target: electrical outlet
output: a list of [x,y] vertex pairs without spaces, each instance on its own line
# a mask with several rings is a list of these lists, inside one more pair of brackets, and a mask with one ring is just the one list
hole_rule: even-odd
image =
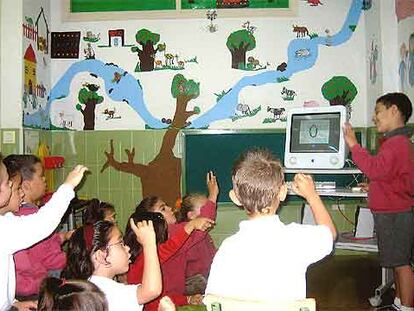
[[340,209],[340,210],[344,210],[345,206],[344,204],[332,204],[331,206],[331,210],[336,211]]

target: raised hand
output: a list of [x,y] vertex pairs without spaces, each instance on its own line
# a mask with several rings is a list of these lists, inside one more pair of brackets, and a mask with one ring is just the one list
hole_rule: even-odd
[[73,188],[74,188],[80,183],[83,178],[84,174],[88,169],[88,168],[82,165],[76,165],[74,169],[68,174],[64,183],[71,186]]
[[208,198],[213,202],[216,202],[219,193],[219,189],[216,177],[212,171],[209,171],[206,176],[206,181],[209,194]]
[[156,244],[156,237],[152,221],[145,221],[137,222],[137,224],[136,225],[131,217],[130,221],[130,225],[136,236],[137,240],[143,247]]
[[350,149],[352,149],[358,142],[354,131],[351,124],[347,122],[344,126],[343,129],[344,133],[344,137],[345,141],[349,148]]
[[188,222],[184,227],[184,228],[188,235],[189,234],[194,230],[197,230],[206,231],[210,229],[214,226],[215,222],[212,220],[208,218],[202,217],[198,217]]

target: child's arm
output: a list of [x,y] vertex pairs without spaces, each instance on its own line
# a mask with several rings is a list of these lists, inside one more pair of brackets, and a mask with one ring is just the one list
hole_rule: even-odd
[[217,219],[216,218],[216,203],[219,192],[219,188],[217,182],[216,177],[213,172],[211,172],[211,171],[207,173],[206,180],[208,191],[209,192],[208,199],[209,200],[206,204],[201,207],[200,212],[200,216],[203,217],[209,218],[213,220]]
[[71,200],[74,196],[74,188],[80,183],[87,168],[82,165],[77,165],[69,174],[66,179],[64,184],[59,187],[52,197],[50,201],[43,206],[37,213],[26,216],[10,216],[12,217],[4,216],[2,223],[3,228],[8,235],[13,237],[13,243],[7,243],[8,251],[9,253],[13,253],[19,250],[24,249],[43,239],[52,233],[53,230],[57,227]]
[[64,269],[66,262],[66,254],[61,248],[62,241],[60,236],[57,232],[46,239],[38,243],[32,247],[28,249],[30,254],[30,258],[35,262],[39,263],[48,270]]
[[328,227],[332,234],[333,240],[336,240],[337,232],[335,227],[330,216],[315,189],[314,183],[311,176],[303,174],[296,174],[294,178],[294,182],[292,184],[293,190],[299,195],[305,198],[309,204],[311,208],[316,224],[320,225],[324,225]]
[[139,222],[135,225],[134,221],[130,218],[130,224],[132,229],[135,233],[138,241],[143,247],[144,264],[142,284],[137,287],[137,300],[139,304],[143,304],[156,298],[161,293],[162,287],[161,272],[157,252],[156,239],[152,221],[145,221]]

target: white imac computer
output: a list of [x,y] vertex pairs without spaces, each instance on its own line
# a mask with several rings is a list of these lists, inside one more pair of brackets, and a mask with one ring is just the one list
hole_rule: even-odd
[[328,106],[326,107],[294,108],[288,111],[287,120],[285,150],[284,163],[286,168],[299,169],[340,169],[344,166],[346,154],[346,148],[343,133],[343,126],[346,121],[346,108],[343,106]]

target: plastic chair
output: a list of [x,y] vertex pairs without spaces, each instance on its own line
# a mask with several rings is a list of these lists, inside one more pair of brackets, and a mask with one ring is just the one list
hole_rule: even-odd
[[237,298],[224,297],[211,294],[206,294],[203,301],[207,308],[207,311],[316,311],[316,302],[314,298],[309,298],[300,300],[290,301],[261,301],[245,300]]

